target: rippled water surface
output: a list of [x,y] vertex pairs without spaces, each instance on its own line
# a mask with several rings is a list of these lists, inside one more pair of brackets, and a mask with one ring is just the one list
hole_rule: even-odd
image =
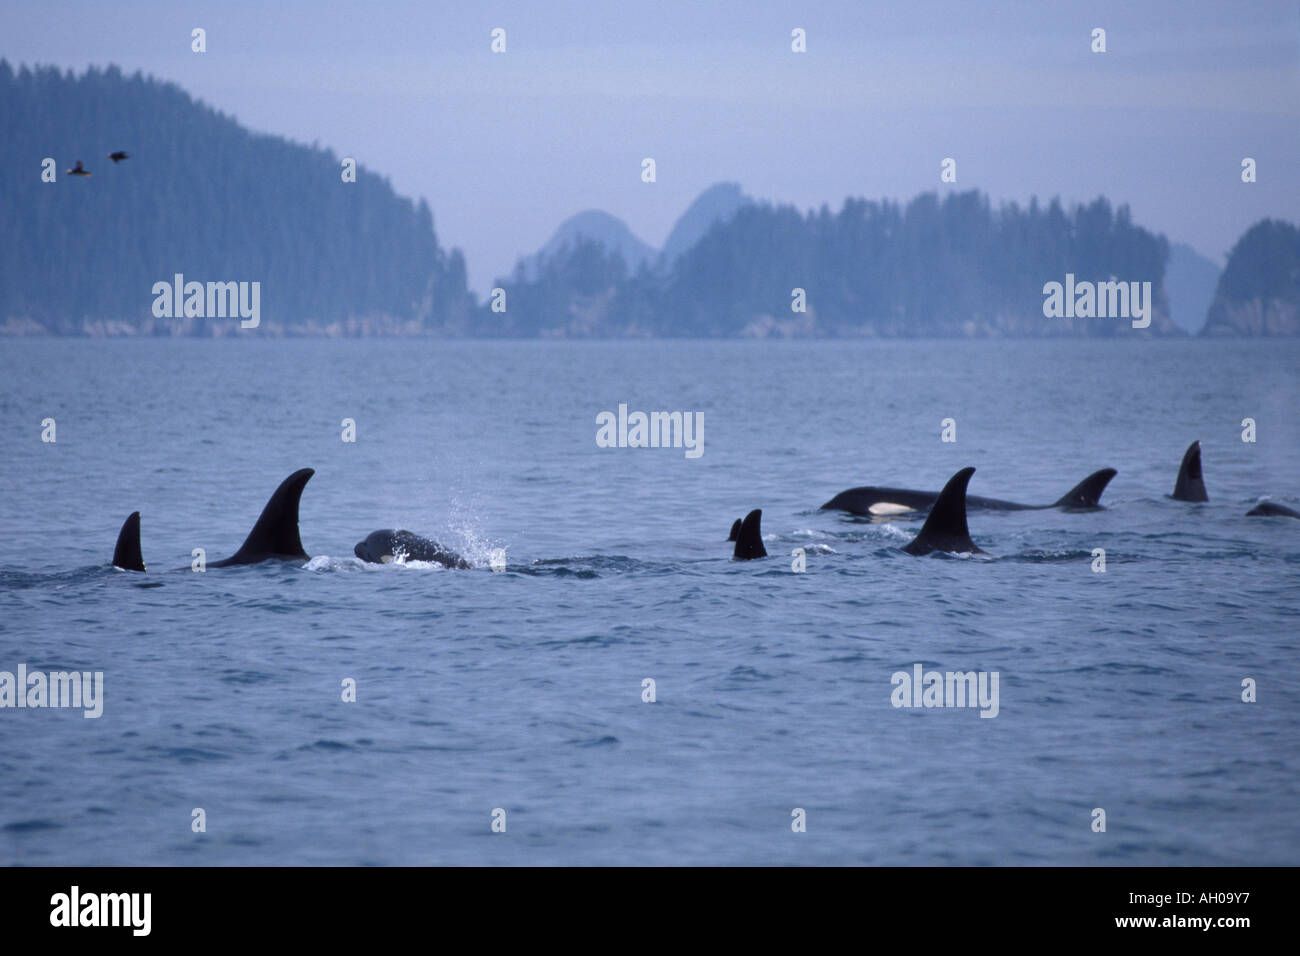
[[[1300,520],[1243,517],[1260,494],[1300,507],[1297,342],[528,343],[0,340],[0,669],[103,671],[104,713],[0,708],[0,862],[32,864],[822,864],[1299,863]],[[989,558],[911,557],[899,552],[918,524],[853,520],[817,508],[839,490],[864,483],[935,489],[964,465],[976,465],[971,493],[1044,504],[1101,466],[1119,469],[1098,513],[971,514],[971,534]],[[301,536],[312,562],[189,571],[192,548],[232,554],[280,479],[304,465],[317,469],[301,500]],[[618,407],[703,412],[705,451],[597,448],[595,416]],[[999,673],[999,712],[891,707],[891,675],[919,663],[927,669]],[[477,569],[361,565],[352,545],[382,527],[405,527],[458,548]],[[725,539],[732,519],[761,506],[768,560],[734,563]],[[1202,438],[1209,504],[1169,501],[1182,450]],[[121,520],[141,511],[145,575],[107,568]],[[957,442],[940,442],[940,421],[955,418]],[[792,809],[807,811],[807,833],[791,832]],[[57,442],[41,442],[42,419],[57,420]],[[342,419],[356,420],[356,444],[340,441]],[[1091,832],[1092,809],[1106,809],[1107,832]],[[506,549],[507,571],[487,568],[494,548]],[[341,701],[343,679],[357,680],[357,702]],[[794,548],[806,549],[807,573],[791,571]],[[191,832],[193,809],[206,811],[207,833]],[[1257,442],[1240,440],[1245,417],[1257,421]],[[1106,573],[1092,572],[1093,548],[1106,549]],[[1241,701],[1244,678],[1258,684],[1258,702]],[[506,833],[491,832],[493,809],[506,810]],[[657,701],[642,702],[644,679],[654,679]]]

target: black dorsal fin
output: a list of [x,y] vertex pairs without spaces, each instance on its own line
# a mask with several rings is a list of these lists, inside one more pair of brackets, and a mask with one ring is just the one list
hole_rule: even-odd
[[968,467],[958,472],[947,482],[933,506],[920,532],[902,551],[914,555],[924,555],[936,551],[952,553],[985,553],[974,544],[969,535],[966,514],[966,497],[967,485],[976,468]]
[[132,513],[124,522],[119,533],[112,562],[113,566],[130,571],[144,572],[146,568],[143,560],[140,542],[140,512]]
[[299,503],[305,485],[314,474],[314,469],[305,468],[295,472],[283,481],[267,502],[256,523],[235,555],[221,561],[210,563],[209,567],[256,563],[269,559],[308,559],[299,537]]
[[734,558],[738,560],[745,560],[766,557],[767,553],[762,541],[761,530],[761,509],[755,509],[746,516],[741,523],[733,553]]
[[1176,481],[1176,485],[1171,497],[1177,500],[1193,502],[1207,502],[1208,498],[1203,479],[1200,440],[1192,443],[1184,454]]
[[734,542],[738,541],[743,522],[739,518],[734,521],[727,541]]
[[1107,485],[1117,473],[1114,468],[1104,468],[1088,476],[1054,503],[1054,507],[1079,508],[1100,508],[1099,500]]

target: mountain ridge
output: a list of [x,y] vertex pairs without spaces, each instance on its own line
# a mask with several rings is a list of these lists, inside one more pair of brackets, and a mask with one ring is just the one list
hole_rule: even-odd
[[[1194,328],[1195,295],[1170,279],[1171,243],[1132,222],[1128,207],[1102,198],[1065,208],[1059,201],[999,204],[977,191],[924,193],[904,203],[850,197],[837,212],[754,201],[734,182],[706,188],[682,213],[659,254],[610,213],[590,209],[566,220],[538,252],[481,305],[466,286],[464,255],[440,245],[429,204],[396,195],[387,178],[358,166],[350,183],[335,152],[250,130],[171,83],[94,66],[79,76],[53,67],[14,68],[0,59],[0,134],[23,161],[0,167],[0,240],[11,253],[0,262],[0,335],[231,335],[241,323],[197,310],[158,313],[152,288],[180,274],[199,283],[258,283],[265,318],[256,334],[583,337],[981,337],[1032,336],[1141,337],[1185,334]],[[1201,335],[1300,335],[1296,227],[1266,219],[1243,234],[1220,277]],[[1067,279],[1085,284],[1135,283],[1149,309],[1150,327],[1137,329],[1124,318],[1049,318],[1043,293]],[[77,158],[89,158],[93,179],[62,172]],[[1178,305],[1182,327],[1171,320],[1170,287],[1193,305]],[[95,158],[112,148],[131,154],[121,165]],[[1192,259],[1194,279],[1206,285],[1206,264]],[[54,182],[42,181],[52,161]]]

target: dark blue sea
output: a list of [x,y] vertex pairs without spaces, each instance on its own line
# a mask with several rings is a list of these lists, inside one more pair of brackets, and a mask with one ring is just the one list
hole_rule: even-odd
[[[0,709],[0,864],[1028,864],[1300,864],[1300,520],[1244,517],[1261,494],[1300,507],[1300,342],[1199,341],[578,342],[270,341],[249,336],[223,340],[0,340],[0,669],[102,671],[105,699],[98,720],[71,709]],[[920,527],[916,521],[871,522],[817,510],[836,492],[861,483],[933,489],[970,464],[972,494],[1046,504],[1101,466],[1119,469],[1097,512],[971,513],[971,535],[989,557],[911,557],[898,550]],[[213,560],[235,552],[277,483],[301,466],[317,469],[301,500],[301,536],[311,562],[190,571],[192,548]],[[596,415],[628,409],[703,412],[703,450],[596,447]],[[924,670],[998,673],[999,709],[892,707],[891,674]],[[407,528],[458,548],[477,568],[361,564],[352,545],[384,527]],[[761,507],[768,559],[736,563],[725,539],[733,519]],[[1168,499],[1184,448],[1202,439],[1208,504]],[[140,510],[145,575],[108,567],[119,525]],[[341,441],[343,418],[356,420],[356,443]],[[941,442],[942,419],[955,419],[956,442]],[[1243,418],[1255,419],[1257,441],[1242,442]],[[493,549],[505,549],[506,571],[488,567]],[[56,442],[41,441],[45,418],[56,420]],[[1106,571],[1093,571],[1093,549],[1106,549]]]

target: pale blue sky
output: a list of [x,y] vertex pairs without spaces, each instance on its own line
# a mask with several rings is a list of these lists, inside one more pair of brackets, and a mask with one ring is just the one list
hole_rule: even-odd
[[[959,189],[978,188],[999,199],[1108,197],[1131,205],[1136,221],[1219,260],[1249,223],[1269,214],[1300,223],[1300,5],[1294,2],[986,3],[913,1],[885,5],[860,2],[446,3],[424,2],[14,3],[0,7],[0,54],[14,63],[51,63],[76,69],[113,63],[171,80],[252,128],[326,146],[389,177],[398,192],[429,199],[442,243],[463,247],[478,292],[542,244],[563,218],[596,207],[625,219],[644,240],[658,246],[689,201],[714,181],[735,180],[758,199],[837,208],[846,195],[903,198],[937,187],[942,158],[956,157]],[[658,183],[641,183],[639,161],[649,155],[658,161]],[[1259,182],[1240,183],[1243,156],[1259,161]],[[190,29],[207,29],[208,53],[190,53]],[[508,53],[489,52],[493,27],[507,29]],[[1089,51],[1093,27],[1107,29],[1108,53]],[[790,30],[807,31],[808,53],[791,53]]]

